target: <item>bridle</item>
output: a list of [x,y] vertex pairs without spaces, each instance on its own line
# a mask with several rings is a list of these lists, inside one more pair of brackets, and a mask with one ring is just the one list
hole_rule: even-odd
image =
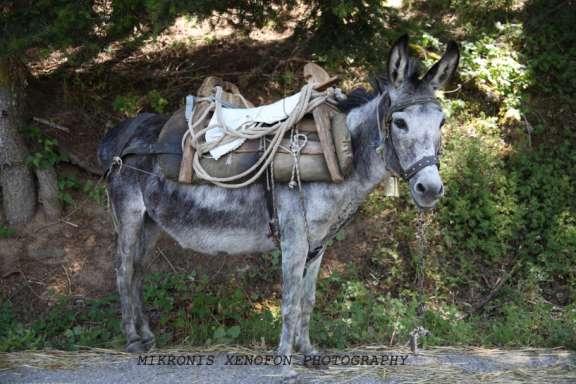
[[438,151],[434,156],[425,156],[419,159],[407,168],[403,168],[401,164],[391,136],[391,126],[393,113],[401,111],[410,106],[415,105],[423,105],[429,103],[433,103],[440,106],[435,97],[422,97],[408,100],[391,106],[381,122],[379,115],[379,107],[377,111],[378,126],[381,142],[380,146],[376,150],[383,155],[387,147],[391,148],[395,161],[398,165],[399,170],[395,170],[389,167],[390,165],[387,163],[388,170],[407,181],[408,181],[421,170],[426,167],[432,165],[440,166]]

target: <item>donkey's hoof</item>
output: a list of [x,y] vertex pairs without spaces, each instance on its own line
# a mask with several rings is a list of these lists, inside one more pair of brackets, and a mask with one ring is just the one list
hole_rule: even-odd
[[290,370],[290,371],[285,373],[282,378],[282,384],[300,384],[301,382],[299,374],[295,371],[294,370]]
[[147,350],[145,346],[140,339],[138,339],[127,344],[125,351],[129,353],[140,353],[147,352],[148,348]]
[[145,352],[147,352],[151,350],[155,345],[155,338],[151,338],[149,339],[143,339],[141,343],[145,349]]

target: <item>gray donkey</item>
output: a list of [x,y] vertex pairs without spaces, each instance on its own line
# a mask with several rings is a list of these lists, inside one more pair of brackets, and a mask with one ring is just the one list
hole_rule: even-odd
[[[433,208],[443,193],[443,186],[437,165],[444,115],[433,93],[447,83],[458,65],[459,51],[457,44],[450,42],[444,55],[423,77],[419,77],[415,60],[408,54],[408,39],[405,35],[395,43],[389,56],[387,75],[377,79],[374,92],[357,89],[339,106],[347,115],[347,125],[351,133],[354,155],[354,169],[343,183],[310,182],[302,185],[303,201],[297,189],[291,189],[286,185],[277,185],[275,189],[282,264],[282,328],[277,354],[290,355],[296,349],[305,354],[317,353],[310,340],[309,329],[311,313],[315,302],[316,279],[327,243],[357,210],[370,192],[380,183],[394,174],[407,180],[415,204],[422,209]],[[127,156],[121,169],[113,167],[108,174],[108,190],[118,227],[116,258],[117,282],[121,303],[123,329],[127,340],[126,350],[132,352],[148,351],[153,345],[154,337],[145,314],[142,297],[143,267],[161,230],[165,231],[185,248],[217,257],[226,255],[270,252],[278,247],[269,234],[270,213],[266,206],[265,187],[262,183],[238,189],[227,189],[209,185],[184,185],[168,180],[162,175],[155,156]],[[99,157],[103,166],[108,168],[119,149],[117,143],[128,123],[124,122],[107,133],[99,149]],[[130,143],[154,143],[166,118],[155,116],[141,124]],[[286,367],[285,377],[294,378],[296,374],[292,367]]]

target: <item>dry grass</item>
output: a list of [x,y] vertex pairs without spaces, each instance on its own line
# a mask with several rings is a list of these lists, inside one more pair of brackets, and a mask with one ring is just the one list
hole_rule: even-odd
[[[404,366],[329,365],[323,369],[311,369],[301,366],[295,368],[311,383],[335,382],[344,383],[354,381],[367,376],[382,379],[394,379],[394,382],[419,384],[428,383],[456,384],[467,383],[576,383],[576,354],[562,349],[524,349],[504,350],[469,347],[438,347],[425,350],[416,356],[410,354]],[[59,351],[55,350],[17,352],[0,354],[0,371],[18,367],[30,367],[48,369],[72,369],[81,365],[98,364],[105,360],[108,365],[112,360],[119,363],[134,359],[135,355],[107,349],[90,348],[74,352]],[[221,353],[254,355],[275,353],[268,350],[217,345],[212,347],[192,348],[186,347],[152,351],[152,354],[210,354]],[[397,355],[409,355],[410,351],[406,348],[393,349],[377,346],[366,346],[344,351],[325,351],[325,354],[372,355],[392,354]]]

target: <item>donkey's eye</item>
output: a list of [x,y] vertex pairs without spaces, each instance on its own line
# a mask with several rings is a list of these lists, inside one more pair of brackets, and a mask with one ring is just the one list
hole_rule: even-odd
[[394,119],[394,125],[398,128],[404,130],[408,130],[408,127],[404,119],[396,118],[398,119]]

